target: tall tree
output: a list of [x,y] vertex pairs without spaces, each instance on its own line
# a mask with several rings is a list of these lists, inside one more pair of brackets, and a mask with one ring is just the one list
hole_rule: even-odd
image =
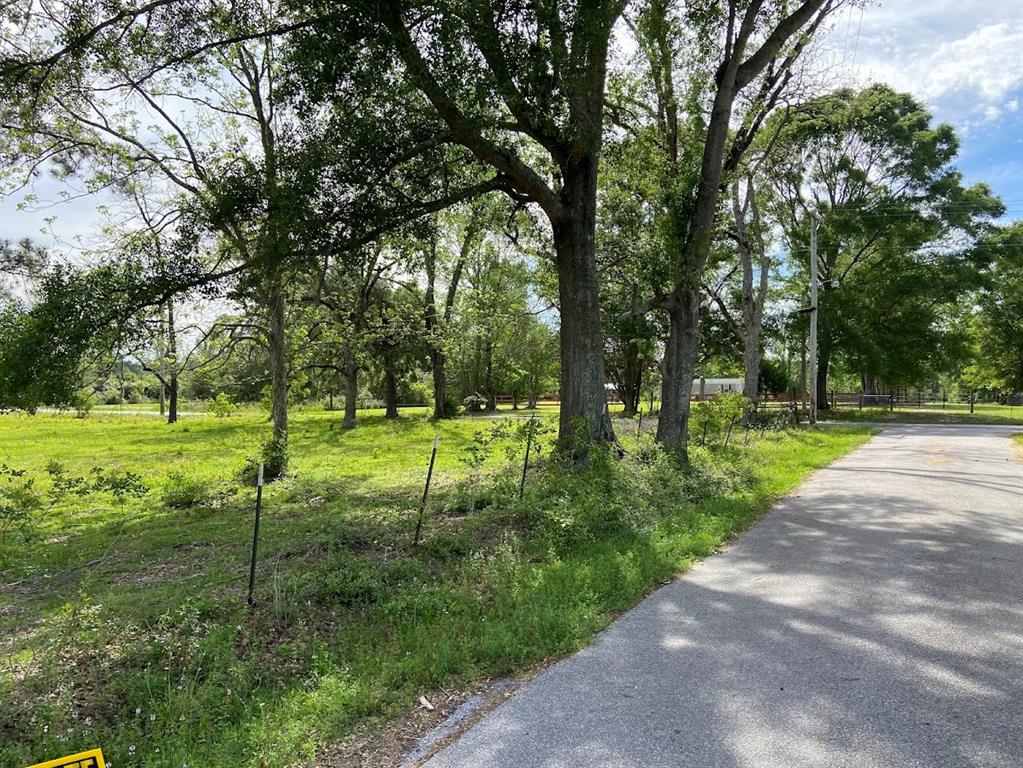
[[[809,40],[841,0],[808,0],[795,4],[757,0],[681,7],[671,0],[649,0],[636,23],[641,49],[648,63],[649,84],[654,100],[654,127],[662,194],[659,203],[667,260],[663,282],[654,283],[654,305],[668,316],[669,329],[663,363],[662,404],[656,439],[684,456],[688,430],[690,391],[699,351],[699,322],[704,271],[712,245],[722,187],[788,86],[795,64]],[[678,82],[686,83],[684,93],[678,93]],[[750,88],[750,99],[738,100]],[[737,102],[744,108],[736,115]]]
[[727,261],[728,269],[721,282],[730,288],[733,276],[738,271],[738,293],[739,318],[734,317],[729,298],[721,287],[706,283],[704,289],[717,306],[730,329],[741,342],[743,356],[744,394],[753,402],[759,401],[764,310],[767,298],[772,260],[767,248],[767,225],[761,214],[762,203],[758,201],[754,171],[747,171],[744,178],[734,177],[730,185],[730,218],[722,222],[725,234],[734,244],[734,252]]
[[1023,222],[1018,221],[995,230],[980,240],[975,247],[979,259],[989,263],[983,274],[984,284],[977,298],[971,326],[974,358],[966,374],[971,386],[1007,390],[1011,393],[1023,392]]
[[778,137],[778,160],[771,178],[790,250],[804,277],[808,272],[808,233],[813,212],[821,218],[818,249],[820,289],[818,375],[815,383],[818,403],[826,408],[829,373],[836,354],[844,354],[869,392],[878,376],[893,384],[912,384],[933,373],[940,348],[939,310],[978,282],[980,264],[966,246],[987,229],[985,223],[1004,209],[984,183],[965,188],[954,164],[959,142],[949,124],[932,125],[930,114],[912,96],[895,92],[887,85],[875,85],[861,91],[841,90],[803,104],[789,116]]
[[[601,150],[609,41],[627,0],[595,0],[591,2],[525,4],[504,0],[471,3],[369,0],[342,3],[349,12],[342,21],[328,19],[317,28],[318,40],[325,50],[351,45],[353,30],[391,47],[407,80],[420,89],[449,130],[450,140],[468,148],[478,160],[499,172],[506,192],[517,199],[534,203],[544,211],[553,231],[561,317],[561,436],[568,440],[580,427],[589,438],[607,442],[615,438],[606,414],[602,344],[594,238],[597,209],[597,177]],[[325,9],[315,3],[302,3],[321,11]]]

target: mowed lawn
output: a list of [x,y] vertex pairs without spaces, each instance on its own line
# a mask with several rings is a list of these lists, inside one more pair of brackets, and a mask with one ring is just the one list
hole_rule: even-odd
[[[652,450],[649,440],[621,428],[630,458],[610,468],[611,479],[551,480],[540,470],[520,503],[516,497],[523,445],[512,428],[485,446],[486,463],[470,468],[467,449],[477,431],[487,434],[500,421],[463,418],[435,424],[420,411],[389,422],[380,413],[362,412],[357,429],[342,431],[338,413],[301,412],[291,420],[292,476],[265,489],[254,609],[245,604],[255,491],[238,478],[268,427],[264,417],[252,414],[222,419],[192,416],[170,427],[152,416],[7,415],[0,417],[0,461],[47,483],[46,465],[59,461],[71,475],[87,475],[94,466],[137,473],[151,490],[142,498],[119,502],[105,493],[66,499],[39,513],[29,540],[9,535],[0,562],[0,765],[22,765],[101,745],[113,766],[312,766],[325,745],[344,738],[356,724],[378,722],[414,707],[419,695],[492,676],[514,674],[585,645],[614,615],[754,521],[778,495],[789,491],[809,472],[863,443],[871,433],[861,428],[772,434],[696,452],[692,478],[677,478],[681,492],[666,497],[660,489],[675,487],[648,474],[640,455]],[[416,513],[434,434],[440,446],[422,547],[411,547]],[[633,502],[652,522],[625,528],[598,524],[605,504],[627,517]],[[186,488],[199,499],[193,507],[168,506]]]
[[843,406],[837,409],[821,412],[820,418],[829,420],[840,421],[890,423],[929,423],[1013,425],[1023,425],[1023,406],[1013,406],[994,403],[976,403],[972,415],[967,404],[949,403],[943,408],[940,403],[925,403],[922,407],[900,406],[893,411],[879,407],[865,407],[860,409],[855,406]]

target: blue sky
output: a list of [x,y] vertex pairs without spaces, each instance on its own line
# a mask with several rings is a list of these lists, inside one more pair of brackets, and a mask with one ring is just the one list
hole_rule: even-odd
[[884,0],[863,9],[851,7],[838,14],[829,37],[832,61],[849,65],[841,68],[841,78],[852,86],[881,81],[920,97],[930,109],[936,120],[953,124],[962,144],[958,164],[968,183],[987,181],[1007,205],[1007,218],[1023,218],[1023,0]]
[[[1006,203],[1009,218],[1023,218],[1023,0],[882,0],[865,7],[849,7],[838,12],[822,45],[821,74],[832,85],[863,86],[880,80],[922,98],[938,120],[951,122],[961,139],[961,154],[958,163],[968,183],[987,181]],[[101,220],[96,211],[97,199],[88,197],[31,212],[17,211],[18,198],[0,200],[0,237],[14,239],[29,235],[48,246],[71,252],[98,243],[96,232]],[[34,191],[41,200],[58,200],[60,187],[51,180],[42,180]]]

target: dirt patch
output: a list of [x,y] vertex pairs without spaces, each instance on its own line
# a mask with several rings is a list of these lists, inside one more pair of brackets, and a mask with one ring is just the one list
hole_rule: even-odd
[[405,754],[414,747],[421,737],[441,722],[460,704],[472,696],[474,692],[465,690],[443,690],[426,693],[424,697],[435,708],[431,709],[418,703],[400,716],[390,720],[362,725],[343,741],[324,748],[316,761],[317,768],[382,768],[401,765]]
[[434,708],[430,709],[422,700],[398,717],[362,726],[344,741],[325,747],[321,752],[316,763],[317,768],[416,768],[424,763],[438,751],[450,743],[495,707],[504,701],[517,687],[517,682],[484,680],[469,689],[439,690],[427,693],[422,698]]

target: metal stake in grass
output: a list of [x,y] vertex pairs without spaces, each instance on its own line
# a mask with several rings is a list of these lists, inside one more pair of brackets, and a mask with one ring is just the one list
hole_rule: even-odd
[[724,441],[724,447],[727,447],[732,429],[737,418],[733,415],[729,423],[726,435]]
[[418,516],[414,537],[413,546],[417,547],[419,542],[431,480],[438,448],[439,436],[435,435],[423,494]]
[[529,421],[527,431],[527,442],[522,473],[520,482],[519,499],[523,499],[524,487],[526,479],[531,447],[534,433],[535,415],[535,411]]
[[247,604],[251,607],[253,604],[253,596],[259,531],[261,511],[261,503],[263,486],[264,468],[263,462],[259,462],[258,469],[254,528],[251,554]]
[[638,419],[637,436],[640,436],[642,433],[642,428],[643,412],[641,406],[638,410]]

